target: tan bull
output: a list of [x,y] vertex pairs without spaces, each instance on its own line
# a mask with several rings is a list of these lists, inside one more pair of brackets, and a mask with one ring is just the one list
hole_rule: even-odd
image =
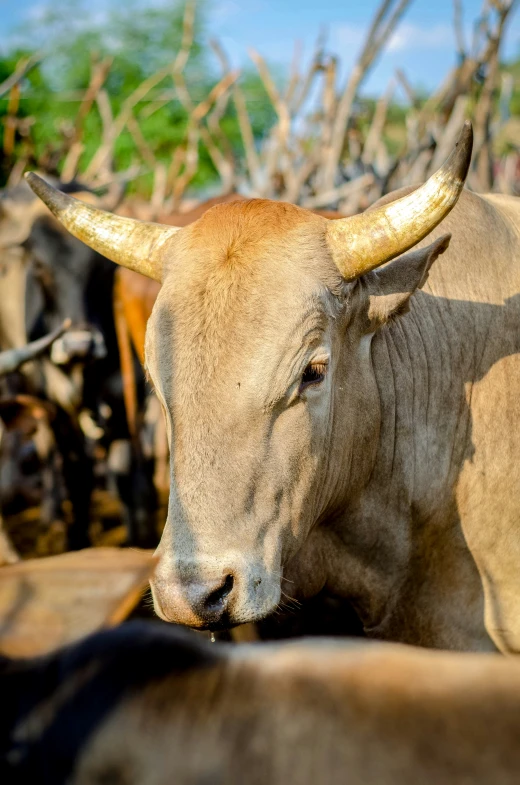
[[154,606],[162,618],[205,629],[256,620],[272,612],[284,596],[312,596],[323,591],[352,600],[369,635],[436,647],[520,651],[520,212],[518,199],[461,192],[471,156],[471,126],[466,124],[460,142],[444,166],[417,191],[393,195],[361,216],[331,221],[289,204],[255,200],[216,206],[183,230],[112,216],[60,194],[30,174],[28,182],[69,230],[105,256],[163,282],[148,327],[146,354],[148,369],[165,412],[171,447],[171,484],[168,518],[159,550],[161,562],[153,581]]

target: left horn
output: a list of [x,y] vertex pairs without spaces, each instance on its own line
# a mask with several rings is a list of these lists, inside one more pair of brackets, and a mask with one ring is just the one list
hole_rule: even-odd
[[409,195],[368,212],[352,217],[331,221],[327,229],[327,243],[335,263],[345,279],[351,280],[387,262],[413,247],[432,231],[454,207],[462,191],[471,159],[473,136],[471,123],[466,120],[456,146],[444,165],[420,187]]
[[78,200],[55,189],[31,171],[24,176],[31,188],[69,232],[103,256],[121,265],[161,282],[162,278],[165,246],[179,228],[117,216]]

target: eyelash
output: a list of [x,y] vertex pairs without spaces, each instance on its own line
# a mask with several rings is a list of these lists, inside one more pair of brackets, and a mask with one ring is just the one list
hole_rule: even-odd
[[324,380],[327,369],[327,364],[318,362],[314,363],[310,363],[306,368],[302,375],[299,390],[300,393],[310,386],[314,386],[319,384]]

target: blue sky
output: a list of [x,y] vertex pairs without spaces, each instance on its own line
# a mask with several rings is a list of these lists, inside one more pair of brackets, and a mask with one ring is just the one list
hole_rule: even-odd
[[[234,65],[239,66],[247,60],[247,47],[254,47],[272,63],[288,65],[291,60],[295,39],[302,42],[304,55],[310,57],[314,41],[321,26],[326,25],[329,32],[329,50],[339,54],[345,70],[353,64],[379,0],[214,0],[210,4],[209,33],[222,41]],[[397,67],[404,69],[412,83],[431,89],[439,84],[454,63],[455,56],[452,0],[414,0],[381,59],[371,73],[365,89],[373,93],[382,91]],[[41,0],[0,0],[0,41],[7,41],[10,34],[28,18],[37,19],[46,3]],[[520,11],[510,19],[503,54],[507,57],[520,56]],[[478,16],[482,0],[462,0],[464,24],[469,38],[472,23]],[[88,6],[93,14],[103,15],[108,0],[89,0]],[[143,0],[143,5],[165,4],[166,0]],[[66,10],[66,0],[53,0],[62,6]]]

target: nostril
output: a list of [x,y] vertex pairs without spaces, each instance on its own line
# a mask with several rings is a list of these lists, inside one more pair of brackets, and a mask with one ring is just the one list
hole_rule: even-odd
[[221,586],[213,591],[207,596],[205,604],[208,610],[216,610],[223,605],[225,601],[233,589],[234,581],[233,575],[227,575]]

